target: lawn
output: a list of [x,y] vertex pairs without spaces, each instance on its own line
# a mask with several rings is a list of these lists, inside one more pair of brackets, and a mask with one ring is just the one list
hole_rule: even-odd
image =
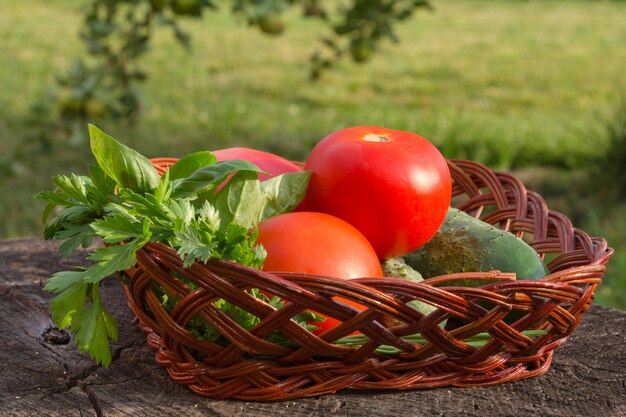
[[[399,28],[400,45],[384,44],[373,61],[363,66],[344,61],[315,84],[308,81],[308,59],[324,29],[319,23],[304,20],[297,14],[288,15],[286,34],[276,38],[264,37],[224,11],[183,23],[193,37],[193,51],[185,52],[166,29],[159,31],[144,64],[151,77],[142,90],[146,105],[145,114],[135,126],[95,120],[103,129],[150,156],[176,156],[196,150],[241,145],[273,151],[295,159],[303,159],[315,142],[333,130],[350,125],[371,124],[413,131],[432,140],[449,158],[470,158],[497,168],[525,172],[534,167],[552,167],[558,174],[537,182],[547,199],[575,218],[579,227],[605,237],[618,251],[599,293],[600,303],[626,308],[626,278],[617,273],[626,266],[623,256],[626,210],[616,208],[608,212],[595,209],[588,189],[575,190],[560,183],[585,171],[606,144],[605,125],[620,96],[626,94],[624,67],[626,60],[626,2],[546,1],[539,2],[434,0],[435,12],[422,12]],[[84,52],[77,36],[81,15],[76,1],[4,0],[0,6],[0,154],[7,155],[23,139],[30,102],[46,96],[56,74],[66,70],[74,57]],[[34,192],[50,186],[50,176],[59,172],[86,171],[88,145],[57,144],[54,152],[33,154],[27,162],[30,168],[17,177],[1,179],[0,238],[40,234],[40,204],[31,198]]]

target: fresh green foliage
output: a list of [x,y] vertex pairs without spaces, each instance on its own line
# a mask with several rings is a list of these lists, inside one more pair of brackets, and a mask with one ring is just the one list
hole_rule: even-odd
[[[259,168],[246,161],[217,162],[211,153],[197,153],[182,159],[175,167],[172,177],[167,173],[160,178],[147,158],[105,134],[94,126],[89,126],[91,147],[99,167],[90,169],[90,176],[55,176],[56,190],[39,193],[36,197],[48,203],[44,217],[47,222],[44,235],[48,239],[63,240],[59,252],[68,257],[80,246],[87,247],[97,235],[108,245],[92,250],[87,258],[95,262],[86,269],[60,272],[50,278],[44,290],[59,294],[51,302],[52,317],[60,328],[70,328],[80,349],[89,353],[98,362],[106,366],[112,361],[108,341],[117,337],[117,321],[103,308],[99,292],[99,282],[110,275],[128,269],[136,263],[136,252],[150,241],[165,244],[177,250],[186,267],[197,261],[205,262],[212,258],[223,259],[258,268],[262,265],[265,255],[263,248],[256,245],[256,226],[267,213],[274,215],[286,212],[294,208],[304,196],[309,177],[307,173],[285,174],[268,187],[261,186],[257,175]],[[255,325],[249,313],[227,303],[219,306],[242,325]],[[220,193],[215,190],[227,177],[232,177]],[[56,206],[64,207],[55,215],[51,216]],[[283,196],[287,192],[296,194]]]
[[90,284],[84,282],[85,271],[63,271],[55,274],[49,279],[44,288],[46,291],[60,293],[60,295],[54,298],[51,303],[51,307],[52,317],[55,322],[61,328],[69,327],[72,322],[75,315],[82,310],[86,302],[87,292]]
[[70,329],[75,335],[75,342],[79,349],[84,352],[88,352],[96,361],[107,367],[110,363],[112,358],[109,346],[109,339],[116,340],[118,336],[117,324],[117,320],[104,309],[99,297],[98,284],[91,285],[91,297],[92,301],[90,306],[80,311],[73,317]]
[[168,169],[167,174],[171,180],[182,179],[190,176],[197,170],[216,163],[217,161],[214,155],[209,151],[202,151],[187,155],[180,159]]

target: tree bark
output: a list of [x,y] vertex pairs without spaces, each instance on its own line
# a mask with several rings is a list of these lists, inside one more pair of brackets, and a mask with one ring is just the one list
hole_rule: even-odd
[[0,416],[241,416],[384,416],[388,415],[461,416],[504,416],[527,415],[556,416],[626,416],[626,312],[595,306],[587,313],[567,344],[555,352],[551,368],[545,376],[483,388],[446,388],[412,391],[368,392],[346,392],[314,398],[274,403],[212,400],[198,396],[171,381],[165,371],[153,361],[153,352],[146,344],[144,336],[132,322],[133,318],[117,280],[107,278],[102,286],[104,304],[119,320],[119,339],[113,343],[113,360],[109,368],[100,367],[78,351],[66,331],[54,331],[48,309],[50,295],[41,290],[50,274],[77,265],[85,265],[85,252],[78,251],[72,259],[62,260],[57,252],[58,244],[33,238],[0,241]]

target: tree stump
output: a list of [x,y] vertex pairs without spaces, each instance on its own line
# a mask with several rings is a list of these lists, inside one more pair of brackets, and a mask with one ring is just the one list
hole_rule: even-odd
[[426,390],[378,392],[356,391],[299,400],[270,403],[235,401],[217,401],[198,396],[171,381],[166,372],[153,361],[153,353],[135,324],[118,281],[114,279],[106,279],[102,285],[104,305],[120,320],[119,339],[112,345],[113,361],[108,369],[100,367],[78,351],[67,332],[54,330],[47,307],[51,296],[41,290],[50,274],[77,265],[85,265],[85,252],[78,252],[73,258],[62,260],[57,251],[58,243],[31,238],[0,241],[0,416],[220,416],[366,416],[408,415],[449,416],[502,416],[525,415],[558,416],[626,416],[626,312],[593,305],[566,345],[556,350],[551,368],[545,376],[483,388],[443,388]]

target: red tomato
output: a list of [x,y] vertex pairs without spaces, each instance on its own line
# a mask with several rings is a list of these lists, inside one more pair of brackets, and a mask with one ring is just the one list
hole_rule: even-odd
[[305,169],[312,171],[306,200],[312,210],[334,215],[345,220],[357,228],[371,243],[380,259],[387,259],[403,255],[416,249],[426,243],[436,232],[445,218],[451,199],[451,177],[446,161],[437,148],[424,138],[412,133],[371,126],[363,126],[343,129],[330,134],[316,145],[306,161]]
[[277,155],[262,151],[243,147],[235,147],[212,151],[218,161],[234,160],[236,159],[245,160],[253,163],[270,175],[260,174],[259,177],[261,181],[286,173],[302,171],[302,169],[292,162]]
[[[268,254],[263,266],[263,271],[286,272],[297,272],[331,276],[340,279],[348,279],[362,277],[382,277],[382,270],[374,249],[364,236],[356,229],[345,221],[327,214],[312,212],[293,212],[269,218],[261,222],[258,227],[258,243],[262,244]],[[314,324],[320,327],[312,333],[319,334],[337,325],[340,321],[327,317],[324,322]],[[364,306],[342,299],[338,299],[361,310]]]

